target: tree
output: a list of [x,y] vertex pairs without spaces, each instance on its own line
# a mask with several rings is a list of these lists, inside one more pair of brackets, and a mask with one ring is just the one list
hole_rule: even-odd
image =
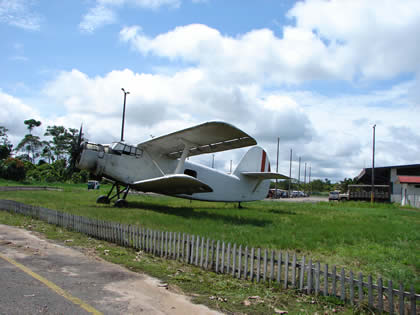
[[49,136],[53,138],[49,142],[50,147],[53,153],[55,154],[56,160],[69,158],[73,149],[74,143],[78,137],[78,129],[69,128],[68,130],[63,126],[48,126],[44,136]]
[[41,157],[46,158],[48,159],[48,163],[51,164],[51,162],[55,160],[54,156],[53,155],[51,147],[49,142],[44,140],[45,141],[42,141],[43,148],[42,149]]
[[354,184],[356,183],[355,179],[347,178],[343,179],[345,180],[339,182],[337,186],[338,189],[342,192],[347,192],[348,190],[348,185]]
[[38,136],[34,136],[31,134],[27,134],[16,147],[16,151],[20,151],[25,150],[29,153],[26,155],[30,158],[28,159],[33,163],[38,156],[39,158],[39,151],[42,146],[42,142]]
[[41,124],[41,122],[34,119],[24,120],[24,124],[27,125],[27,129],[29,130],[29,134],[26,134],[24,138],[21,141],[16,148],[17,153],[18,152],[26,149],[27,155],[32,163],[34,163],[35,159],[40,156],[39,155],[38,151],[42,148],[42,143],[39,137],[37,136],[32,135],[32,131],[34,127],[39,127]]
[[83,141],[85,141],[82,131],[82,127],[81,125],[80,131],[76,129],[69,129],[72,136],[69,163],[69,172],[70,176],[75,172],[76,172],[80,171],[76,168],[76,165],[77,159],[80,153],[80,146]]
[[63,159],[64,159],[68,162],[67,167],[65,174],[67,179],[72,178],[73,173],[80,171],[76,167],[76,161],[78,156],[80,152],[80,143],[84,140],[81,127],[80,131],[77,129],[71,128],[67,129],[63,126],[48,126],[46,131],[44,135],[52,137],[52,138],[49,142],[50,149],[54,154],[57,161]]
[[0,160],[3,160],[9,157],[12,150],[13,145],[9,142],[7,133],[8,131],[9,130],[5,127],[4,126],[0,126]]
[[39,127],[41,125],[41,121],[38,121],[34,119],[28,119],[30,120],[26,120],[25,119],[24,124],[28,126],[27,127],[29,131],[30,134],[32,134],[32,129],[35,127]]

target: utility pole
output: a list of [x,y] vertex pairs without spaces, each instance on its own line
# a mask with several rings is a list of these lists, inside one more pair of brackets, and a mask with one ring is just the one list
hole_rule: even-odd
[[375,158],[375,134],[376,124],[374,124],[373,129],[373,142],[372,159],[372,170],[371,187],[371,204],[375,203],[374,202],[374,186],[375,180],[374,176]]
[[291,179],[292,163],[292,149],[290,149],[290,159],[289,174],[289,199],[291,196],[291,185],[292,177]]
[[307,164],[305,161],[304,174],[304,183],[306,186],[306,172]]
[[125,141],[124,140],[124,130],[125,116],[126,102],[126,98],[127,94],[130,94],[130,92],[124,90],[124,88],[121,88],[122,92],[123,90],[124,95],[123,112],[122,116],[122,120],[121,137],[121,142]]
[[300,178],[301,166],[301,157],[299,157],[299,163],[298,178],[298,185],[300,191],[300,186],[301,182]]
[[309,182],[308,183],[310,187],[310,195],[312,191],[311,176],[311,165],[310,163],[309,170]]
[[[279,143],[280,139],[278,136],[277,141],[277,152],[276,169],[276,173],[278,173],[278,169],[279,155]],[[275,198],[277,198],[277,191],[278,179],[276,179],[275,182]]]

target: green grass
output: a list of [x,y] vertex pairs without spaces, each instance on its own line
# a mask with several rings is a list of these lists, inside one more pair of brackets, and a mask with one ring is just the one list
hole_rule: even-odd
[[416,209],[409,209],[390,204],[375,204],[373,208],[369,203],[325,203],[311,204],[261,201],[243,204],[245,209],[237,209],[235,204],[199,202],[167,197],[136,195],[129,195],[130,207],[122,209],[95,203],[96,198],[111,186],[102,187],[100,191],[87,191],[86,186],[63,185],[64,191],[6,192],[0,193],[0,199],[12,199],[29,204],[38,205],[71,213],[106,220],[141,225],[154,229],[188,233],[248,246],[286,250],[310,257],[314,260],[363,273],[383,276],[385,280],[392,279],[394,283],[403,282],[406,286],[415,285],[416,292],[420,292],[420,211]]

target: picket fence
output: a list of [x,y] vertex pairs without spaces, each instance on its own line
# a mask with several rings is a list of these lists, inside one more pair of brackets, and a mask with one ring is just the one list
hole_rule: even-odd
[[374,283],[371,275],[365,276],[360,272],[356,274],[343,268],[337,270],[336,266],[329,267],[328,264],[321,264],[303,256],[299,260],[295,253],[284,252],[258,248],[251,248],[184,233],[152,230],[144,227],[104,221],[66,213],[36,206],[32,206],[9,200],[0,200],[0,209],[15,213],[29,216],[46,222],[82,233],[92,237],[150,253],[168,259],[174,259],[222,274],[229,274],[233,277],[258,283],[263,282],[287,288],[291,288],[306,294],[333,296],[354,306],[360,305],[380,313],[385,312],[392,314],[419,314],[416,309],[417,302],[420,298],[420,294],[416,294],[412,285],[410,292],[406,291],[402,282],[396,287],[390,279],[385,287],[381,277]]

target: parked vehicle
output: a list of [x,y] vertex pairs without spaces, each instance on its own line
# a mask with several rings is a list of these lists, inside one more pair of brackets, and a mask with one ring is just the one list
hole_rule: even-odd
[[340,192],[338,191],[330,191],[329,194],[328,200],[331,201],[336,201],[340,200]]
[[[329,194],[329,201],[335,201],[333,200],[342,201],[349,201],[347,200],[356,201],[369,201],[371,198],[372,185],[357,184],[355,185],[348,185],[348,192],[344,193],[340,193],[340,191],[331,191]],[[390,185],[374,185],[374,197],[375,201],[384,202],[390,202]]]
[[94,180],[89,180],[88,183],[88,190],[93,189],[99,189],[100,187],[100,183],[98,181]]
[[270,189],[268,194],[267,197],[268,198],[278,199],[279,198],[284,198],[288,196],[288,192],[286,190],[278,189]]

